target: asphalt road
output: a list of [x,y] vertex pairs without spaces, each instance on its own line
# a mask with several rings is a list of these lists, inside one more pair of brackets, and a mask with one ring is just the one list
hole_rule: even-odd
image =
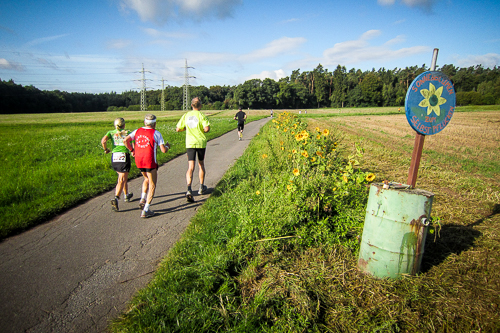
[[50,221],[19,235],[6,239],[0,243],[0,332],[105,332],[110,321],[122,312],[136,291],[142,288],[150,281],[159,262],[181,235],[198,209],[208,197],[229,167],[242,154],[252,138],[269,118],[246,124],[243,141],[238,141],[236,130],[209,142],[207,146],[206,165],[207,174],[205,184],[209,187],[206,195],[198,195],[199,181],[196,166],[192,188],[196,191],[194,204],[185,200],[187,160],[186,155],[179,156],[159,168],[157,189],[151,208],[157,214],[149,219],[140,218],[141,211],[138,206],[141,191],[142,177],[129,181],[129,190],[135,194],[131,203],[119,202],[120,212],[112,212],[110,202],[114,195],[114,190],[87,201]]

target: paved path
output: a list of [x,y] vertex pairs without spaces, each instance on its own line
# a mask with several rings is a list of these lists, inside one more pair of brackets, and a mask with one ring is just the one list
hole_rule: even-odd
[[238,142],[235,130],[208,143],[206,160],[208,195],[197,196],[198,183],[197,166],[192,187],[196,190],[195,203],[187,203],[184,196],[186,191],[185,176],[187,161],[185,154],[159,167],[157,191],[151,208],[158,214],[150,219],[141,219],[138,206],[141,189],[142,177],[131,181],[128,186],[135,196],[130,204],[119,201],[120,212],[112,212],[110,204],[114,190],[92,199],[70,210],[51,221],[19,235],[7,239],[0,243],[0,332],[105,332],[109,321],[121,313],[135,292],[145,286],[152,277],[157,265],[171,247],[179,238],[198,209],[230,166],[243,152],[250,140],[269,118],[246,124],[244,141]]

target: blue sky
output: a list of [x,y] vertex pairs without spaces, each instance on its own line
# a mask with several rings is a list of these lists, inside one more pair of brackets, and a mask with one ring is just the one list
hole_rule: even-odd
[[95,93],[116,91],[140,90],[143,64],[148,89],[160,89],[164,78],[164,85],[182,86],[184,82],[184,67],[187,60],[191,85],[236,85],[253,78],[271,78],[276,80],[290,75],[293,70],[311,71],[321,63],[325,69],[332,71],[339,65],[364,70],[430,65],[433,48],[439,48],[437,65],[452,64],[461,68],[481,64],[485,67],[500,66],[500,1],[430,0],[359,0],[343,1],[329,0],[298,1],[252,0],[6,0],[0,4],[0,78],[5,81],[11,79],[22,85],[33,85],[40,89]]

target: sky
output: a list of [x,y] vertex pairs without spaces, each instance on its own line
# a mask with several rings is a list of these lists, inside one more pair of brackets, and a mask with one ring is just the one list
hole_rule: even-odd
[[431,65],[433,49],[439,49],[437,65],[452,64],[460,68],[478,65],[491,68],[500,64],[500,0],[314,0],[308,1],[242,0],[4,0],[0,4],[0,79],[27,86],[32,85],[42,90],[95,93],[140,91],[144,82],[147,90],[159,89],[163,86],[182,86],[185,81],[186,67],[190,86],[238,85],[250,79],[280,79],[291,75],[293,70],[312,71],[320,64],[331,72],[339,65],[362,70],[403,68],[413,66]]

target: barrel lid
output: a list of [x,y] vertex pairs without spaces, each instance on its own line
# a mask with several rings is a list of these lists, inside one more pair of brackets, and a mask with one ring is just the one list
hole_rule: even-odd
[[406,193],[418,195],[422,195],[430,198],[434,196],[434,193],[425,190],[414,188],[413,188],[409,185],[400,183],[392,182],[389,182],[385,183],[372,183],[371,186],[377,187],[378,191],[403,191]]

